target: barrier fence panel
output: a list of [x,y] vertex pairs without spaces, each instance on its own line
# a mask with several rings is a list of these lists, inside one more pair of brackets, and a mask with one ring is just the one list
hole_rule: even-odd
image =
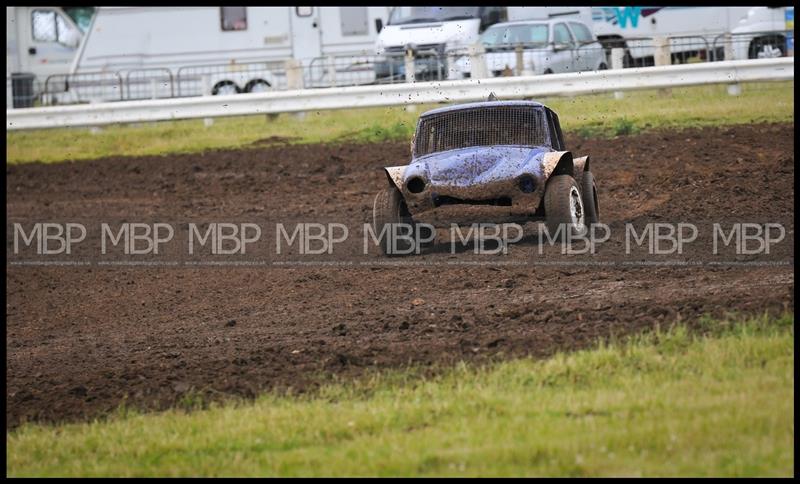
[[710,61],[713,60],[713,53],[709,42],[704,36],[674,36],[669,38],[669,43],[671,64],[681,64]]
[[175,97],[175,91],[172,72],[166,68],[131,69],[125,73],[125,98],[129,100],[144,99],[170,98]]
[[784,57],[793,57],[792,41],[794,32],[790,30],[783,31],[767,31],[730,34],[717,34],[711,42],[715,60],[735,60]]
[[63,74],[51,75],[46,79],[41,101],[43,105],[74,104],[120,101],[124,99],[124,93],[122,76],[117,72],[91,72],[87,73]]
[[373,84],[377,81],[375,64],[377,56],[365,54],[341,54],[314,58],[305,63],[303,67],[304,72],[303,76],[305,88],[321,88]]
[[262,92],[287,89],[286,73],[283,62],[275,61],[262,62],[236,63],[180,67],[176,72],[177,97],[207,95],[225,95],[241,93]]

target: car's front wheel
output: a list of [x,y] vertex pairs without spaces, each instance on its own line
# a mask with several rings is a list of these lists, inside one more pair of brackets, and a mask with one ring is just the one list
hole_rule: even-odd
[[402,195],[396,187],[390,187],[383,190],[376,195],[373,208],[373,231],[376,237],[380,238],[380,246],[383,253],[388,256],[409,255],[419,238],[428,238],[428,232],[420,234],[421,229],[427,229],[427,227],[420,227],[413,220],[409,212]]
[[550,237],[554,239],[560,239],[567,233],[574,234],[581,233],[585,228],[585,216],[583,200],[577,183],[571,175],[565,174],[551,177],[546,186],[544,198],[546,225]]
[[581,181],[581,192],[585,218],[585,224],[588,226],[599,223],[599,207],[596,183],[591,171],[585,171],[582,176]]

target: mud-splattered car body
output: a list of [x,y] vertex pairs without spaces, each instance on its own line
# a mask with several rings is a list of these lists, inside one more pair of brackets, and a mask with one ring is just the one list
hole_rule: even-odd
[[[384,168],[390,184],[399,191],[410,216],[417,218],[452,206],[473,207],[484,217],[490,217],[494,222],[545,218],[543,202],[548,179],[563,174],[571,175],[580,187],[584,172],[589,170],[589,156],[575,158],[565,148],[558,115],[542,104],[531,101],[488,101],[441,108],[426,112],[420,117],[412,144],[412,158],[409,165]],[[596,198],[596,193],[586,194]]]

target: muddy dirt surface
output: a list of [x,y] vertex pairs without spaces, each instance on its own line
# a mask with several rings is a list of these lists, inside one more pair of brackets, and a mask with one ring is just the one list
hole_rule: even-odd
[[[255,395],[267,389],[308,389],[331,376],[355,377],[372,368],[394,368],[410,364],[435,367],[462,360],[478,362],[518,355],[543,356],[588,345],[600,337],[629,334],[678,319],[689,320],[703,314],[780,312],[793,307],[793,248],[783,245],[774,256],[790,263],[776,266],[528,266],[290,267],[77,267],[7,266],[7,424],[14,427],[24,420],[53,421],[78,420],[101,415],[121,405],[162,410],[198,392],[209,399]],[[315,216],[370,220],[374,194],[386,183],[379,167],[407,163],[409,146],[404,142],[373,145],[277,146],[164,157],[118,158],[50,165],[30,164],[7,167],[7,216],[41,220],[78,218],[223,219],[267,215],[273,218]],[[656,132],[613,139],[566,139],[573,153],[590,154],[600,193],[602,220],[613,224],[645,218],[668,221],[738,218],[763,222],[779,217],[794,219],[794,130],[790,123]],[[534,257],[536,243],[515,245],[506,257],[511,260]],[[418,260],[441,262],[472,256],[433,251]]]

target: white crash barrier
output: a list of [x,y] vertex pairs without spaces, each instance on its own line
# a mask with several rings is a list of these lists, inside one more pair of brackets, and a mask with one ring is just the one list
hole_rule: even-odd
[[713,62],[561,74],[409,83],[336,88],[308,89],[220,96],[202,96],[187,98],[113,102],[55,107],[7,109],[7,130],[18,130],[63,127],[98,126],[111,124],[278,113],[404,105],[445,102],[464,102],[484,100],[492,91],[500,99],[534,98],[548,96],[564,96],[712,84],[737,84],[743,82],[793,80],[794,58],[779,58]]

